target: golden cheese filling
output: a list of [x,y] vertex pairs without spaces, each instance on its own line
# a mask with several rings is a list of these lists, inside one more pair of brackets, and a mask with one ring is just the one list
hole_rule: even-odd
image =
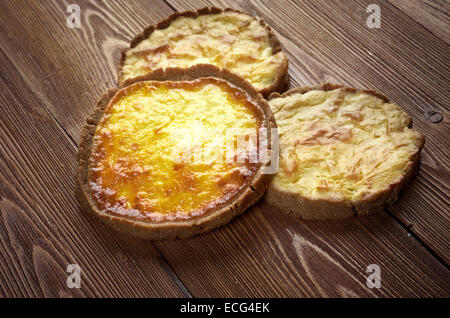
[[192,218],[219,208],[243,190],[261,165],[247,161],[243,163],[231,162],[222,159],[226,145],[226,134],[229,129],[244,129],[256,132],[262,121],[262,111],[249,100],[246,93],[222,80],[210,78],[202,78],[193,81],[171,82],[157,82],[153,81],[139,82],[119,91],[107,106],[95,132],[89,167],[89,183],[92,196],[98,208],[106,212],[135,219],[145,219],[157,221]]
[[198,64],[212,64],[218,67],[227,69],[243,77],[253,84],[257,90],[261,90],[274,84],[275,80],[282,75],[283,70],[281,66],[287,64],[287,59],[283,52],[273,52],[269,39],[268,33],[260,23],[249,15],[230,11],[226,11],[219,14],[213,14],[201,15],[195,18],[189,17],[177,17],[167,28],[154,30],[147,39],[143,40],[134,48],[127,52],[122,71],[123,80],[142,75],[159,68],[178,67],[186,68]]
[[284,98],[276,98],[269,102],[279,127],[280,149],[280,168],[273,181],[273,185],[278,189],[299,194],[307,198],[337,201],[345,200],[351,202],[370,197],[373,194],[384,190],[392,184],[398,182],[406,171],[412,157],[422,145],[423,139],[419,132],[409,129],[410,119],[398,106],[385,101],[373,95],[361,92],[349,92],[344,89],[337,89],[330,91],[315,90],[302,94],[298,93]]

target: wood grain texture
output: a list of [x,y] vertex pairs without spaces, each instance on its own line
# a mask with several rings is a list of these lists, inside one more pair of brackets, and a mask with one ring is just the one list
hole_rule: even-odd
[[[430,32],[400,10],[386,2],[382,4],[383,18],[394,25],[384,24],[381,30],[365,30],[365,2],[297,1],[290,2],[268,1],[213,1],[219,7],[229,6],[261,16],[276,30],[289,55],[292,86],[332,81],[359,87],[376,88],[391,96],[413,116],[418,127],[428,137],[419,176],[392,212],[400,223],[386,213],[359,220],[314,223],[295,220],[261,202],[224,228],[184,241],[149,243],[120,236],[80,211],[73,195],[76,146],[84,119],[106,87],[114,86],[118,53],[135,34],[176,10],[193,8],[189,1],[79,1],[83,16],[81,29],[68,29],[65,24],[67,1],[0,1],[0,36],[2,72],[0,79],[0,240],[0,296],[188,296],[203,297],[226,296],[272,296],[281,297],[308,296],[369,297],[448,296],[450,283],[445,261],[448,257],[448,143],[442,136],[448,135],[448,115],[440,124],[432,124],[423,117],[423,111],[435,104],[448,111],[449,96],[445,89],[448,72],[445,50],[449,47],[437,36],[430,39]],[[68,290],[64,283],[66,263],[79,263],[86,276],[80,291]],[[382,268],[382,289],[366,288],[366,266],[375,263]],[[197,9],[212,2],[196,1],[194,5]],[[422,245],[421,240],[436,255],[438,260]],[[428,48],[423,48],[423,41],[430,41]],[[397,40],[399,30],[405,37]]]
[[[324,222],[305,222],[295,219],[260,202],[244,214],[231,222],[228,226],[207,234],[185,241],[155,243],[194,296],[205,297],[213,295],[223,297],[243,296],[254,297],[408,297],[446,295],[448,283],[447,270],[427,253],[424,248],[391,218],[384,214],[359,220]],[[369,264],[378,264],[383,272],[383,289],[367,289],[366,284],[366,269]]]
[[390,3],[398,8],[423,26],[433,34],[449,44],[450,44],[450,34],[449,30],[450,26],[450,2],[447,0],[389,0]]
[[[405,226],[409,227],[413,233],[432,249],[448,264],[450,259],[449,185],[450,175],[449,159],[450,139],[443,137],[448,135],[450,130],[449,108],[450,102],[449,86],[450,68],[448,61],[450,50],[446,43],[433,35],[426,29],[386,1],[379,1],[382,14],[382,29],[370,29],[366,27],[366,8],[372,1],[330,1],[326,0],[314,1],[203,1],[194,3],[182,0],[170,0],[169,2],[176,10],[185,10],[207,5],[226,6],[242,10],[261,17],[273,27],[287,52],[290,61],[291,87],[302,85],[308,86],[329,81],[360,88],[367,88],[381,91],[406,110],[414,120],[414,126],[425,135],[426,143],[422,152],[421,167],[418,177],[414,179],[400,200],[391,210]],[[437,106],[444,119],[435,125],[423,113],[432,111]]]

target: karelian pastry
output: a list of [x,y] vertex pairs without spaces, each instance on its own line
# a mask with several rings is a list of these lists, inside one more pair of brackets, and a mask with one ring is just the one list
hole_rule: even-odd
[[280,146],[280,168],[269,187],[266,198],[269,203],[289,213],[305,219],[340,219],[369,214],[383,209],[397,200],[400,191],[408,182],[419,164],[419,154],[424,143],[422,134],[411,128],[412,120],[400,107],[389,102],[388,98],[373,91],[359,90],[338,85],[326,84],[315,87],[294,89],[281,95],[275,93],[270,96],[269,103],[279,126]]
[[[266,129],[270,141],[270,128],[275,127],[274,119],[266,100],[245,80],[226,70],[221,70],[212,65],[198,65],[187,69],[173,68],[157,71],[125,82],[122,88],[114,89],[106,94],[88,119],[83,131],[79,151],[79,169],[77,177],[77,198],[84,209],[98,216],[118,230],[145,239],[165,239],[186,238],[223,225],[257,201],[267,189],[270,177],[261,171],[270,163],[261,160],[250,162],[246,153],[244,161],[229,162],[216,156],[218,148],[224,148],[227,129],[244,129],[257,134],[260,129]],[[200,157],[191,157],[191,150],[203,149]],[[181,156],[187,154],[188,158]]]
[[130,49],[123,52],[120,63],[118,80],[120,85],[126,80],[155,70],[159,68],[176,67],[185,68],[199,64],[212,64],[220,68],[225,68],[246,79],[261,93],[266,97],[272,92],[281,92],[288,86],[288,59],[282,50],[279,42],[272,30],[262,20],[258,20],[247,14],[232,9],[204,8],[196,11],[189,11],[172,14],[165,20],[154,26],[149,27],[131,41]]

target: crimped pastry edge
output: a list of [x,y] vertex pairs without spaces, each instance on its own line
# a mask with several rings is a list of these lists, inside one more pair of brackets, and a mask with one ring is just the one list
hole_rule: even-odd
[[[197,17],[201,15],[216,14],[229,11],[247,15],[258,21],[268,34],[269,38],[269,42],[272,48],[274,54],[283,51],[280,43],[270,26],[265,23],[262,19],[259,19],[247,13],[237,10],[229,8],[222,9],[215,7],[206,7],[199,9],[173,13],[166,18],[155,25],[149,26],[131,40],[130,47],[121,52],[118,69],[118,85],[122,86],[124,82],[123,75],[123,67],[126,57],[126,53],[131,49],[137,46],[141,42],[149,37],[155,30],[167,28],[173,21],[179,17]],[[286,58],[283,64],[279,66],[278,70],[281,75],[277,77],[272,85],[258,91],[266,98],[273,92],[283,92],[289,87],[288,59]]]
[[[188,69],[176,68],[159,69],[146,75],[127,80],[121,87],[110,90],[103,95],[96,107],[87,118],[86,123],[82,131],[78,154],[78,168],[76,179],[75,195],[83,210],[98,217],[116,230],[142,239],[155,240],[186,238],[209,231],[226,224],[232,219],[243,212],[257,201],[266,191],[270,181],[270,175],[262,174],[262,168],[268,164],[262,164],[248,187],[228,204],[218,210],[187,220],[179,220],[154,223],[146,222],[109,214],[98,209],[91,197],[88,182],[89,158],[96,127],[102,117],[105,107],[120,89],[141,81],[174,81],[189,80],[206,77],[212,77],[222,79],[244,90],[253,102],[259,106],[263,113],[264,127],[276,127],[275,119],[266,100],[254,88],[249,82],[229,71],[207,64],[199,64]],[[269,139],[271,137],[269,128]]]
[[[420,134],[422,138],[417,151],[410,156],[406,171],[394,182],[388,185],[381,191],[375,192],[368,197],[357,201],[343,200],[335,201],[323,199],[314,199],[302,196],[297,193],[286,191],[277,188],[271,183],[263,199],[271,205],[280,209],[290,215],[307,220],[338,220],[369,215],[383,210],[397,201],[400,193],[405,189],[415,174],[418,170],[420,161],[420,153],[424,145],[425,141],[423,134]],[[268,99],[269,101],[276,98],[282,98],[296,94],[303,94],[310,91],[317,90],[329,91],[336,89],[343,89],[348,92],[353,93],[359,92],[375,96],[381,99],[386,103],[390,102],[389,98],[379,92],[372,90],[362,90],[338,84],[324,83],[316,86],[302,87],[292,89],[282,94],[276,93],[272,93]],[[408,116],[409,120],[407,127],[412,128],[412,119]]]

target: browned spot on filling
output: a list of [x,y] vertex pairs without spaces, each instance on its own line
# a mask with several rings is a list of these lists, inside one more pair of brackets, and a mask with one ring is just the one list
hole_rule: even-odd
[[138,50],[133,50],[129,52],[130,56],[138,56],[142,57],[142,56],[146,57],[149,55],[160,53],[161,53],[168,50],[169,49],[169,45],[167,43],[156,47],[152,47]]
[[342,116],[350,118],[357,121],[362,121],[364,116],[363,115],[361,112],[357,111],[343,111],[342,114]]
[[352,136],[351,129],[343,127],[331,127],[328,129],[319,129],[315,131],[308,137],[302,140],[297,140],[296,145],[317,145],[317,144],[321,145],[333,143],[337,141],[346,141],[350,140]]

